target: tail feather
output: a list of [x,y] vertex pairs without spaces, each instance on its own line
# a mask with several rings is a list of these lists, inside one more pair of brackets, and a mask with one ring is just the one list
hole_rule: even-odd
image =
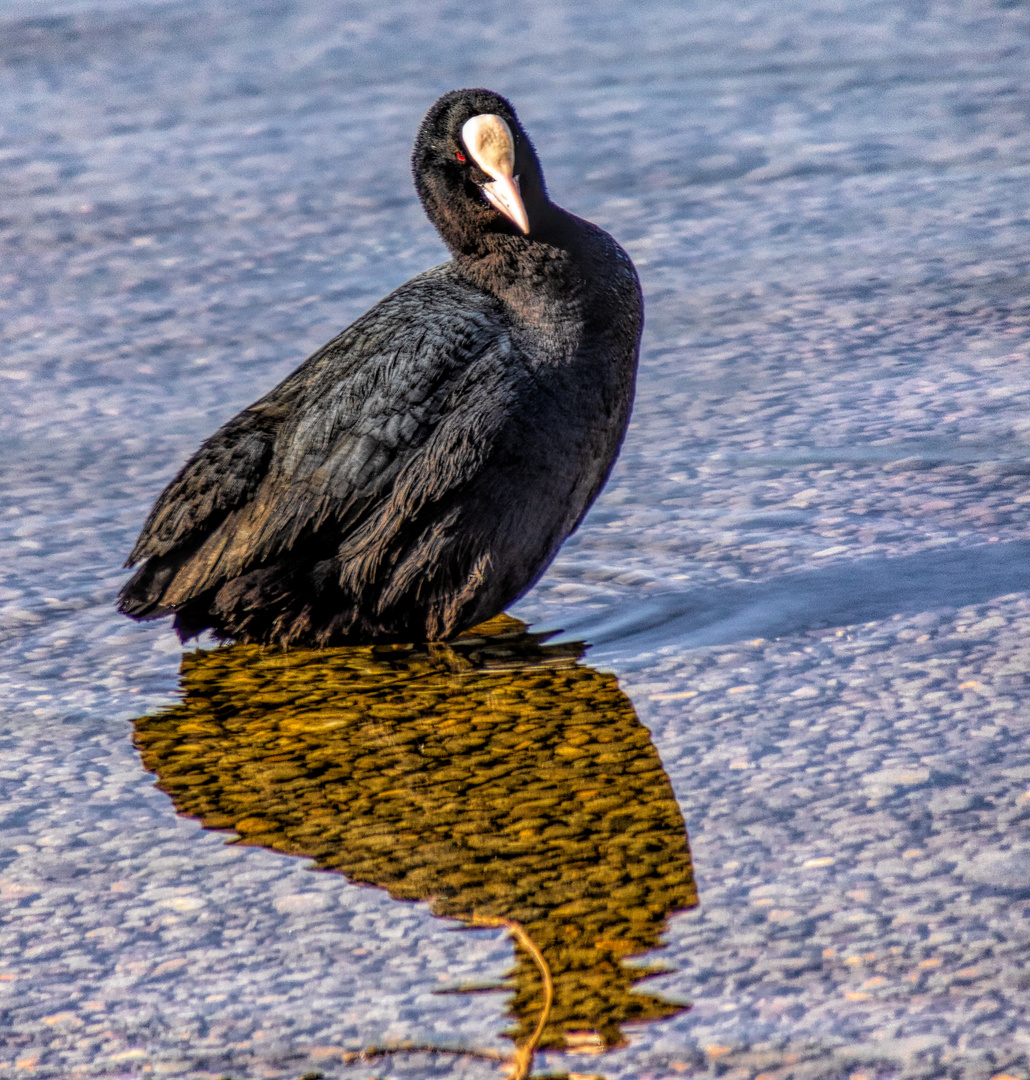
[[120,612],[140,620],[158,618],[171,613],[173,609],[163,604],[164,595],[182,562],[178,560],[150,558],[119,591],[117,606]]

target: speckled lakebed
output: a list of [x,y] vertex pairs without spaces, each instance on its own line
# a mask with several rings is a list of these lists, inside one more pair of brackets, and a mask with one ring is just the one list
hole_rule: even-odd
[[[1026,1077],[1030,1071],[1030,254],[1030,11],[1019,2],[557,3],[171,2],[8,0],[0,6],[0,291],[2,414],[0,993],[0,1075],[55,1077],[494,1077],[539,1017],[539,973],[509,923],[529,928],[556,973],[557,1001],[534,1070],[631,1080],[717,1075],[742,1080]],[[439,681],[403,700],[397,657],[296,658],[285,676],[266,655],[182,651],[167,626],[131,624],[112,610],[124,557],[154,496],[199,440],[393,286],[445,256],[411,190],[406,157],[421,112],[443,89],[484,84],[511,96],[535,140],[557,201],[611,230],[637,261],[649,308],[638,400],[626,446],[607,490],[542,582],[511,613],[541,632],[519,662],[414,650],[402,663]],[[486,775],[494,795],[469,795]]]

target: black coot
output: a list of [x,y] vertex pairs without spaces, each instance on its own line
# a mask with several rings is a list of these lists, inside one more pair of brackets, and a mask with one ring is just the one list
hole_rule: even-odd
[[127,562],[142,565],[120,593],[119,609],[139,620],[172,614],[181,639],[210,628],[219,637],[287,645],[445,639],[504,610],[537,580],[598,494],[617,454],[630,413],[642,320],[642,299],[632,261],[608,234],[549,201],[536,155],[509,102],[490,91],[477,89],[448,92],[433,105],[419,129],[412,158],[416,188],[426,211],[454,259],[411,279],[324,346],[268,394],[233,418],[205,442],[159,497]]

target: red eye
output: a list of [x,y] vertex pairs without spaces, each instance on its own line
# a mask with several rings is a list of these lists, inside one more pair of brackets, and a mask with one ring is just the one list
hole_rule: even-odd
[[465,156],[460,150],[456,152],[456,160],[460,163],[466,163],[466,158]]

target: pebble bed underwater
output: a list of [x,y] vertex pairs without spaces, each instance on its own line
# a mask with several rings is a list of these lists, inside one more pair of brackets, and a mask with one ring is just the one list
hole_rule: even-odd
[[[575,1080],[1028,1080],[1030,1051],[1030,7],[1021,0],[712,0],[708,3],[456,0],[4,0],[0,5],[0,547],[0,1077],[261,1080],[566,1076]],[[648,307],[637,400],[624,450],[604,494],[540,583],[509,612],[449,645],[311,651],[181,646],[166,623],[134,624],[113,609],[125,557],[155,496],[200,441],[393,287],[446,257],[411,188],[408,156],[420,116],[442,91],[483,84],[511,98],[536,145],[555,201],[611,231],[637,263]]]

